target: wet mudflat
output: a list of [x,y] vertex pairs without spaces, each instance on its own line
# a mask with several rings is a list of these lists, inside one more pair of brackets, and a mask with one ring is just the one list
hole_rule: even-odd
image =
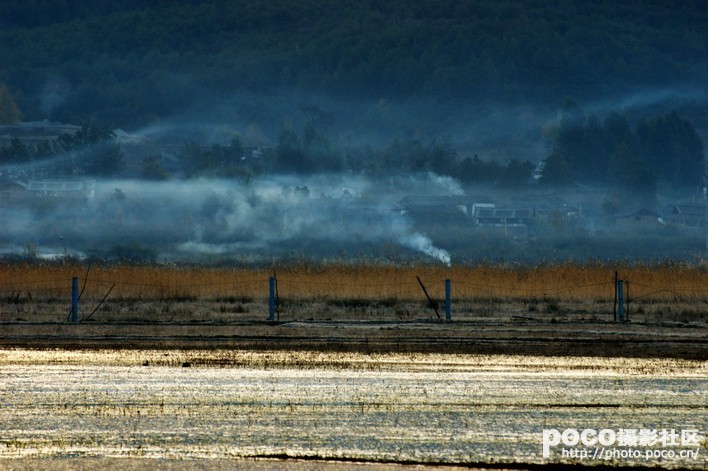
[[[444,354],[379,354],[265,351],[97,350],[84,351],[0,349],[0,467],[39,459],[74,460],[116,459],[127,464],[141,459],[165,464],[184,459],[217,464],[229,459],[288,458],[458,465],[566,463],[706,468],[704,438],[697,457],[635,457],[611,459],[561,456],[561,447],[555,447],[549,457],[542,457],[543,429],[653,429],[698,430],[705,436],[708,423],[708,363],[682,360]],[[663,448],[658,445],[639,447],[643,451]],[[690,448],[674,446],[674,451]]]

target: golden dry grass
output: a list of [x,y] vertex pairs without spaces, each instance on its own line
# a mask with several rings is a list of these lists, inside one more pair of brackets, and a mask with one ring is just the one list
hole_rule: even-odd
[[[451,319],[459,323],[436,348],[446,351],[467,351],[469,344],[457,342],[461,338],[484,336],[494,341],[485,353],[520,348],[522,353],[564,354],[569,347],[577,354],[577,337],[600,339],[604,343],[590,342],[592,354],[630,356],[665,355],[695,358],[705,356],[705,349],[697,343],[665,344],[659,352],[654,334],[685,327],[703,337],[708,319],[708,283],[703,268],[674,265],[649,267],[627,266],[618,269],[621,278],[630,281],[631,304],[626,304],[626,319],[639,329],[646,328],[649,335],[639,353],[627,350],[615,332],[606,333],[606,324],[618,320],[614,296],[614,267],[566,265],[526,268],[491,266],[468,267],[316,265],[294,265],[277,269],[279,301],[271,319],[268,298],[268,279],[273,270],[162,266],[77,266],[49,264],[45,265],[0,265],[0,315],[5,341],[12,345],[46,344],[47,339],[70,345],[94,345],[90,339],[116,337],[122,347],[132,338],[169,345],[191,345],[196,341],[212,345],[231,346],[243,341],[229,339],[250,336],[270,346],[273,334],[286,343],[289,336],[309,338],[319,334],[311,348],[319,348],[337,338],[370,349],[369,340],[392,346],[375,348],[427,348],[428,341],[411,346],[400,345],[400,336],[421,336],[421,321],[425,322],[424,334],[437,338],[427,321],[445,317],[443,280],[452,279]],[[82,331],[63,329],[70,318],[71,277],[80,277],[80,290],[88,273],[78,312]],[[568,343],[537,343],[528,351],[526,345],[515,346],[517,339],[526,335],[554,338],[567,334],[574,339]],[[415,277],[420,276],[437,305],[437,313],[432,311]],[[391,322],[414,323],[409,333],[402,334],[400,325],[392,329]],[[277,320],[276,327],[288,323],[288,330],[273,330],[272,324],[261,324],[267,319]],[[606,342],[619,342],[616,350]],[[632,330],[632,342],[638,334]]]
[[[455,299],[502,298],[510,299],[605,300],[613,296],[614,266],[571,264],[523,268],[494,266],[456,267],[411,266],[405,267],[349,265],[312,265],[304,264],[277,269],[279,297],[302,299],[319,298],[342,299],[420,299],[421,291],[415,276],[420,277],[434,298],[444,297],[444,279],[451,279]],[[268,279],[274,271],[266,269],[235,269],[219,268],[115,265],[90,267],[85,285],[85,296],[102,297],[112,286],[111,299],[162,299],[236,297],[262,298],[268,295]],[[630,282],[631,296],[635,299],[650,300],[708,300],[708,277],[703,267],[675,265],[659,266],[628,266],[617,268],[620,278]],[[66,297],[70,290],[72,277],[79,277],[82,290],[87,272],[87,266],[58,265],[0,265],[0,292],[6,298],[17,293],[29,293],[34,297]]]

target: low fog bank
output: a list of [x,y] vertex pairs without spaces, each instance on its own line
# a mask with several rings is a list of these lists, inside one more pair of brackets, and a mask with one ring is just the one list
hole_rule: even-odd
[[449,195],[462,194],[459,185],[449,178],[426,174],[378,181],[340,175],[290,176],[282,175],[258,178],[247,184],[236,181],[218,180],[196,180],[173,182],[151,182],[135,180],[97,181],[91,198],[76,200],[37,197],[24,203],[0,206],[0,217],[6,222],[0,230],[0,238],[8,253],[20,246],[41,256],[53,253],[135,256],[143,255],[160,259],[255,258],[298,256],[344,255],[382,245],[397,247],[402,253],[417,254],[431,262],[449,264],[450,256],[447,251],[435,246],[425,234],[414,230],[412,222],[395,202],[413,188],[426,188],[434,194]]
[[[87,127],[53,143],[10,142],[0,163],[0,257],[35,258],[94,257],[107,260],[260,263],[291,258],[388,263],[531,263],[572,260],[702,260],[706,254],[705,205],[698,171],[687,172],[689,185],[677,186],[668,178],[666,150],[687,147],[680,131],[650,153],[653,178],[639,178],[633,161],[624,157],[643,157],[638,122],[649,119],[647,129],[665,138],[661,122],[674,131],[678,123],[705,138],[708,134],[708,93],[695,89],[650,90],[590,103],[549,104],[483,105],[461,100],[455,104],[418,100],[348,103],[341,99],[297,93],[277,95],[209,95],[180,114],[164,118],[139,129],[116,132],[106,129],[108,140],[92,139],[94,128]],[[70,195],[19,188],[18,182],[91,180],[91,191]],[[580,164],[601,159],[607,160],[591,181]],[[697,145],[686,168],[697,169],[705,153],[699,139]],[[567,170],[553,184],[549,170]],[[661,115],[677,107],[683,116]],[[488,217],[475,213],[480,207],[492,211]],[[577,132],[586,137],[583,155]],[[544,166],[552,156],[562,164]],[[674,151],[676,163],[689,161]]]
[[[588,190],[555,208],[547,207],[560,196],[540,191],[523,194],[480,189],[468,195],[454,178],[425,173],[413,175],[376,179],[340,174],[322,174],[307,176],[277,175],[257,177],[247,183],[235,180],[199,179],[176,181],[98,180],[90,194],[79,198],[50,195],[24,196],[0,203],[0,258],[35,259],[92,258],[109,261],[265,265],[274,261],[301,260],[319,262],[406,264],[542,263],[546,262],[602,260],[644,261],[700,261],[704,254],[704,227],[681,228],[663,221],[656,214],[628,213],[625,220],[612,220],[603,208],[603,190]],[[482,218],[480,208],[493,212]]]

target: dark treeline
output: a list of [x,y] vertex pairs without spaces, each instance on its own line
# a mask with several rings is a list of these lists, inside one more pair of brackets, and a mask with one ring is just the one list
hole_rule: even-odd
[[26,119],[54,119],[65,122],[78,122],[89,117],[109,127],[133,128],[190,107],[206,93],[268,93],[279,89],[371,100],[385,98],[401,101],[431,98],[452,100],[464,97],[467,103],[496,102],[545,102],[569,96],[584,100],[645,88],[681,85],[703,87],[708,81],[707,9],[703,0],[664,2],[649,0],[551,1],[413,0],[340,0],[334,3],[322,0],[180,1],[97,0],[90,2],[31,0],[20,2],[4,2],[0,22],[0,83],[6,83]]
[[[196,142],[186,142],[177,153],[181,170],[180,175],[187,179],[202,177],[248,180],[258,175],[269,174],[294,174],[307,175],[332,172],[343,172],[375,178],[428,172],[455,177],[464,183],[480,183],[512,188],[527,185],[534,167],[532,163],[512,160],[507,164],[482,160],[477,156],[460,160],[449,138],[438,139],[425,143],[419,140],[397,140],[379,149],[366,146],[344,148],[331,142],[309,124],[299,133],[291,129],[282,130],[277,146],[261,148],[262,156],[258,158],[245,158],[245,148],[239,135],[226,143],[204,146]],[[79,131],[73,134],[62,134],[55,140],[45,140],[36,145],[26,144],[16,138],[0,149],[0,165],[15,169],[9,174],[20,178],[69,177],[120,177],[126,165],[114,133],[108,129],[84,123]],[[149,180],[163,180],[174,178],[160,163],[160,156],[156,154],[143,158],[140,177]]]
[[344,171],[376,178],[427,172],[454,177],[464,184],[476,183],[509,188],[517,188],[529,184],[535,165],[528,161],[521,162],[513,159],[507,163],[483,160],[476,154],[471,158],[460,159],[449,137],[440,138],[425,142],[416,139],[396,140],[387,145],[377,149],[367,146],[357,146],[340,149],[329,142],[326,137],[305,126],[301,136],[291,130],[283,131],[278,145],[273,154],[272,163],[268,168],[275,172],[321,172]]
[[99,177],[116,176],[124,167],[124,161],[115,134],[110,129],[94,126],[84,122],[76,133],[64,133],[54,140],[44,140],[35,145],[27,145],[17,138],[13,139],[10,144],[0,148],[0,165],[17,168],[9,174],[22,177],[43,178],[61,176],[65,177],[69,176],[76,177],[82,176]]
[[569,109],[556,136],[553,150],[546,160],[541,183],[551,186],[559,186],[575,184],[586,185],[615,186],[636,194],[649,196],[656,195],[658,183],[677,188],[690,188],[701,184],[704,170],[703,144],[693,125],[688,121],[678,116],[675,112],[649,119],[641,119],[633,126],[621,113],[611,113],[603,121],[594,116],[584,116],[575,109]]
[[[178,175],[185,178],[199,177],[248,179],[262,174],[309,174],[343,172],[376,178],[428,172],[452,177],[467,185],[480,184],[512,189],[523,188],[530,184],[535,166],[532,162],[513,159],[505,163],[482,159],[477,155],[461,158],[449,136],[425,142],[416,139],[396,140],[378,148],[359,145],[344,145],[333,142],[310,121],[300,130],[287,128],[282,131],[276,145],[259,148],[260,157],[248,156],[240,136],[232,137],[229,142],[206,147],[196,142],[186,142],[177,153],[181,170]],[[552,188],[572,185],[608,187],[652,199],[661,185],[676,189],[685,188],[693,189],[703,181],[703,144],[692,124],[674,112],[631,124],[625,116],[614,111],[602,120],[594,116],[584,116],[572,107],[566,110],[555,134],[551,153],[545,160],[539,184]],[[115,134],[107,129],[85,124],[74,134],[65,134],[53,141],[44,141],[36,145],[27,145],[16,139],[0,150],[0,165],[29,165],[25,176],[65,175],[120,176],[125,164]],[[141,178],[155,180],[175,177],[161,166],[159,155],[144,157]]]

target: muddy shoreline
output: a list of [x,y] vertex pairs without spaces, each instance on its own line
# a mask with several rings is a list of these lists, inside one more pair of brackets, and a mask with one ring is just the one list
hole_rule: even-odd
[[16,322],[0,324],[0,348],[121,349],[232,349],[255,350],[303,350],[378,353],[396,352],[533,355],[548,356],[595,356],[602,357],[708,359],[708,327],[704,324],[651,324],[595,322],[537,322],[522,319],[502,322],[446,321],[379,322],[375,321],[301,321],[283,322],[247,321],[235,323],[107,323],[89,322],[77,324]]

